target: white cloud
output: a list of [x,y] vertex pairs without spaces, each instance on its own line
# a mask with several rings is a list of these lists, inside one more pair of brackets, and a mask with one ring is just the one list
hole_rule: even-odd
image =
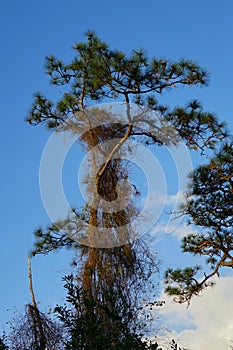
[[[183,236],[188,233],[194,233],[187,225],[181,223],[185,218],[179,213],[180,209],[179,206],[184,200],[184,194],[180,191],[173,195],[168,194],[154,191],[155,192],[150,193],[148,198],[149,198],[146,208],[146,215],[152,219],[150,220],[155,222],[155,228],[152,233],[173,233],[179,238]],[[145,197],[140,200],[143,207],[146,202],[147,198]]]
[[[152,235],[156,236],[157,240],[161,240],[163,234],[173,234],[176,238],[181,239],[185,236],[189,234],[194,234],[197,232],[197,228],[195,228],[191,225],[187,225],[184,221],[184,216],[180,212],[180,204],[185,201],[185,197],[184,192],[180,191],[173,195],[167,194],[163,194],[159,192],[154,192],[150,194],[150,198],[149,205],[147,208],[147,215],[152,218],[156,217],[155,225],[151,233]],[[143,205],[146,199],[147,198],[143,198]]]
[[[160,205],[167,206],[179,206],[184,200],[185,199],[184,194],[182,191],[178,191],[177,193],[172,195],[164,192],[164,193],[157,191],[153,191],[153,192],[149,194],[151,207],[158,206],[162,206]],[[143,198],[143,200],[144,202],[146,198]]]
[[165,327],[173,331],[171,336],[182,340],[183,345],[192,350],[220,350],[229,349],[229,345],[233,339],[233,296],[232,292],[233,288],[233,277],[227,277],[219,278],[215,287],[209,289],[203,293],[202,297],[193,299],[189,308],[187,310],[186,305],[180,305],[173,302],[165,296],[160,297],[166,301],[166,305],[162,308],[162,314],[166,318]]
[[177,192],[176,194],[172,195],[167,195],[166,198],[166,202],[165,200],[166,205],[178,205],[176,204],[180,205],[183,201],[184,203],[185,198],[184,195],[185,194],[181,191]]
[[189,234],[194,234],[198,231],[185,223],[180,223],[178,220],[178,222],[175,220],[167,223],[165,222],[161,222],[156,225],[155,226],[153,230],[153,235],[160,235],[160,239],[161,239],[161,235],[166,234],[171,234],[175,236],[179,239],[181,239],[185,236]]

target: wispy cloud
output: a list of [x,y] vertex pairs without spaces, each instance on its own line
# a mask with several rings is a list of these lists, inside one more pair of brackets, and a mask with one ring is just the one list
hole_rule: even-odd
[[187,309],[185,305],[180,305],[173,302],[166,296],[162,295],[161,298],[167,301],[161,312],[165,319],[166,328],[171,330],[171,338],[181,339],[184,346],[191,350],[200,350],[207,349],[216,350],[229,349],[229,345],[233,339],[233,320],[232,316],[233,306],[233,297],[232,293],[233,287],[233,276],[218,278],[216,286],[205,291],[202,297],[193,299],[189,308]]
[[[179,191],[175,194],[162,193],[158,191],[153,191],[153,192],[149,194],[151,207],[152,206],[160,206],[162,205],[167,207],[168,206],[173,206],[178,205],[178,206],[185,200],[184,193],[181,191]],[[143,202],[145,199],[146,198],[143,198]]]
[[176,238],[181,239],[185,236],[189,234],[194,234],[198,231],[193,228],[193,227],[189,225],[185,222],[181,223],[176,220],[172,221],[168,222],[170,223],[165,222],[161,222],[156,225],[155,226],[153,230],[153,235],[159,235],[161,239],[163,234],[171,234],[175,236]]
[[167,195],[166,198],[166,202],[165,200],[166,205],[172,206],[176,205],[180,205],[185,200],[184,193],[181,191],[177,192],[176,194],[172,195]]
[[[149,204],[147,207],[147,214],[153,221],[153,217],[157,219],[154,222],[154,227],[151,231],[151,234],[158,240],[163,239],[163,234],[173,234],[177,239],[181,239],[185,236],[189,234],[194,234],[198,230],[192,226],[187,224],[183,215],[181,215],[180,208],[181,203],[185,202],[185,197],[184,192],[180,191],[175,194],[163,194],[159,192],[154,192],[149,195]],[[143,202],[147,199],[143,198]]]

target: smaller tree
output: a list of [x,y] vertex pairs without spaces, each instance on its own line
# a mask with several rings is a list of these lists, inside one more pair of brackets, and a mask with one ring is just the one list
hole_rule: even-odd
[[73,276],[69,275],[64,278],[66,288],[68,293],[67,296],[67,300],[72,308],[57,306],[55,310],[58,314],[60,319],[64,324],[70,334],[70,338],[66,345],[67,349],[133,349],[146,349],[146,345],[141,340],[138,334],[136,334],[135,330],[130,329],[130,325],[128,323],[129,315],[135,313],[134,309],[129,310],[128,300],[121,298],[121,306],[119,303],[113,290],[108,289],[108,295],[104,295],[108,302],[104,305],[99,304],[97,300],[90,300],[83,288],[78,286]]
[[[11,331],[6,337],[8,345],[10,350],[60,350],[64,350],[64,342],[63,338],[64,332],[59,324],[53,320],[44,313],[39,310],[35,299],[32,282],[32,276],[30,259],[28,257],[28,269],[29,285],[31,294],[32,302],[26,305],[24,314],[20,314],[11,322],[9,322]],[[0,344],[0,349],[9,349],[7,348],[1,348],[1,342]]]
[[38,323],[36,323],[38,315],[36,314],[34,309],[31,304],[27,304],[25,309],[25,313],[20,314],[11,321],[10,324],[11,331],[7,335],[6,339],[9,346],[9,350],[56,350],[64,350],[64,341],[63,337],[64,333],[62,328],[60,324],[52,319],[44,313],[40,312],[40,321],[43,327],[44,341],[41,337],[39,330]]
[[220,275],[220,268],[227,267],[233,268],[233,206],[233,143],[225,143],[210,161],[208,164],[200,166],[190,175],[191,181],[190,186],[191,190],[187,195],[187,201],[182,207],[183,213],[189,215],[190,219],[189,224],[194,224],[199,228],[194,234],[190,234],[184,237],[182,244],[182,248],[183,252],[188,252],[192,254],[206,257],[206,262],[210,269],[208,274],[204,273],[202,280],[196,277],[200,269],[200,266],[191,267],[183,269],[170,269],[166,272],[165,279],[167,286],[166,291],[169,295],[173,295],[178,302],[190,302],[193,295],[197,295],[203,290],[209,286],[213,286],[213,281],[211,281],[211,277]]
[[[93,300],[91,301],[85,294],[85,290],[78,285],[73,275],[64,276],[65,285],[64,286],[67,291],[67,301],[70,306],[58,306],[54,309],[60,320],[67,329],[69,336],[66,343],[66,350],[96,350],[101,349],[110,350],[114,349],[119,350],[166,350],[157,343],[157,337],[153,339],[146,339],[141,332],[145,329],[146,324],[140,324],[140,318],[132,328],[130,325],[129,319],[136,313],[140,313],[141,309],[136,311],[134,310],[135,305],[131,305],[126,298],[121,298],[120,303],[114,290],[110,290],[107,296],[108,304],[103,306]],[[178,343],[174,340],[166,344],[166,349],[173,350],[188,350],[183,348],[178,347]],[[147,303],[150,309],[155,305],[160,306],[161,302]],[[101,308],[97,315],[95,310]]]

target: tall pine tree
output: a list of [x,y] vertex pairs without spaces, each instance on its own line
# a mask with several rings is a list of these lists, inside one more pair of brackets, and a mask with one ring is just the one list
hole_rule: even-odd
[[[81,210],[74,209],[67,218],[35,231],[36,241],[33,254],[44,253],[63,247],[72,247],[79,250],[84,258],[76,277],[77,286],[81,284],[82,312],[81,319],[87,320],[90,315],[94,323],[101,324],[101,334],[104,339],[112,339],[105,348],[113,349],[118,347],[120,341],[126,342],[130,333],[134,335],[135,343],[139,334],[144,334],[138,318],[142,295],[147,289],[147,282],[157,267],[145,243],[142,239],[133,240],[134,235],[128,225],[137,214],[137,208],[133,200],[126,206],[115,212],[105,212],[99,201],[99,196],[111,204],[117,197],[117,185],[119,181],[128,177],[128,172],[124,159],[126,142],[131,139],[138,140],[146,145],[176,145],[183,141],[191,149],[198,149],[203,152],[206,148],[213,148],[216,142],[225,136],[224,123],[219,123],[215,115],[205,112],[200,102],[193,100],[185,106],[172,109],[159,103],[157,97],[166,91],[181,86],[207,85],[208,76],[201,67],[189,60],[181,60],[174,62],[165,59],[149,58],[144,50],[134,50],[129,55],[118,50],[113,50],[92,31],[88,31],[86,35],[87,41],[74,44],[74,58],[67,64],[53,55],[46,57],[46,71],[53,85],[63,87],[63,97],[57,101],[51,101],[40,93],[36,93],[34,102],[26,120],[31,126],[40,124],[57,131],[68,130],[81,136],[79,141],[90,152],[94,146],[99,145],[100,153],[93,157],[90,166],[90,173],[95,174],[94,184],[88,190],[93,193],[92,202]],[[107,112],[92,107],[102,101],[119,101],[123,104],[126,116],[123,122],[120,116],[118,122],[113,122]],[[71,343],[76,341],[74,349],[84,349],[103,348],[94,342],[98,336],[96,331],[91,339],[89,329],[84,327],[82,339],[77,341],[75,328],[80,329],[80,322],[72,329],[72,338]],[[87,245],[82,244],[82,239],[77,240],[70,232],[70,221],[75,224],[77,233],[81,231],[86,238]],[[110,144],[109,148],[102,150],[101,145],[117,135],[118,142]],[[122,319],[121,308],[123,304],[127,311]],[[135,115],[132,103],[136,104],[138,111]],[[126,227],[123,240],[121,227]],[[115,243],[109,248],[109,241]],[[97,234],[101,228],[103,235]],[[129,305],[134,305],[134,313]],[[99,118],[97,127],[95,118]],[[69,282],[68,288],[73,288]]]

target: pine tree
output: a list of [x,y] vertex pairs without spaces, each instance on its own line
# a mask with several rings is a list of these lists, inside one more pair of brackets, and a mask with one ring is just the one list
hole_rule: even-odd
[[[85,258],[76,278],[77,285],[81,283],[84,309],[82,316],[89,317],[90,313],[96,319],[101,320],[103,334],[108,334],[111,322],[106,326],[106,315],[101,311],[110,309],[116,319],[120,317],[119,305],[131,303],[135,306],[135,314],[128,314],[127,330],[132,331],[137,323],[139,300],[145,289],[146,282],[157,267],[150,254],[147,246],[143,240],[132,241],[133,234],[130,229],[125,230],[123,240],[121,228],[127,226],[137,213],[137,208],[133,200],[128,206],[113,213],[104,211],[99,202],[98,195],[110,203],[116,199],[116,186],[119,180],[128,178],[128,172],[124,159],[126,140],[137,139],[147,145],[176,145],[183,141],[191,149],[198,149],[204,152],[205,148],[213,148],[216,142],[225,136],[224,123],[219,123],[215,115],[204,111],[201,103],[195,100],[190,102],[184,107],[169,108],[160,104],[157,98],[162,92],[181,86],[206,85],[208,81],[207,73],[200,67],[191,61],[183,59],[177,62],[153,57],[149,58],[144,50],[134,50],[128,55],[118,50],[113,50],[92,31],[86,33],[87,41],[73,46],[75,55],[72,61],[66,64],[53,55],[46,57],[46,72],[50,77],[50,82],[56,86],[62,86],[64,92],[62,98],[55,102],[45,97],[40,93],[36,93],[34,102],[26,120],[31,125],[43,124],[46,128],[58,131],[67,130],[81,136],[80,141],[89,152],[96,145],[100,145],[100,153],[93,158],[90,167],[90,173],[96,174],[94,184],[89,190],[93,195],[92,202],[80,210],[74,209],[67,218],[50,225],[45,229],[39,228],[35,233],[37,240],[32,254],[44,253],[63,247],[78,249]],[[93,104],[97,104],[101,101],[121,101],[125,109],[126,118],[114,122],[109,113],[101,109],[93,109]],[[82,244],[82,238],[77,240],[71,234],[70,221],[76,225],[76,231],[86,237],[87,247]],[[118,135],[118,142],[103,150],[101,144],[112,139],[113,135]],[[79,349],[92,349],[94,344],[84,345]],[[103,235],[96,235],[100,227],[104,228]],[[137,106],[137,113],[133,113],[132,102]],[[122,318],[118,328],[121,333],[123,325]],[[116,301],[113,310],[111,303],[114,297]],[[115,325],[113,321],[111,333],[114,333]],[[119,342],[120,333],[113,340]],[[115,243],[109,248],[109,241]],[[111,234],[105,235],[106,229]],[[96,124],[96,119],[101,123]]]
[[203,279],[196,276],[200,270],[201,266],[190,267],[184,269],[168,270],[166,274],[167,290],[168,294],[173,295],[177,301],[182,302],[190,301],[193,295],[198,295],[209,286],[213,286],[214,284],[210,277],[219,276],[222,268],[233,268],[233,240],[232,236],[233,216],[232,208],[233,198],[233,143],[224,143],[207,164],[198,167],[191,175],[190,190],[187,194],[187,201],[181,208],[184,214],[189,216],[190,220],[189,223],[194,224],[197,228],[195,234],[190,234],[184,237],[182,245],[183,251],[196,255],[206,257],[206,262],[210,270],[210,273],[204,273]]

